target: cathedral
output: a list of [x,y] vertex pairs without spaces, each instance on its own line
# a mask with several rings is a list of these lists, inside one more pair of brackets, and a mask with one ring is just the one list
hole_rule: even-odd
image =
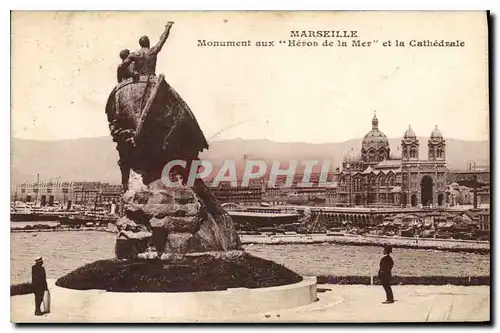
[[445,205],[446,178],[447,174],[446,161],[446,143],[437,125],[431,133],[427,143],[428,147],[428,155],[426,161],[419,156],[419,140],[410,125],[400,143],[401,156],[391,156],[389,142],[385,134],[380,131],[377,118],[375,114],[372,121],[372,129],[363,138],[360,153],[355,153],[353,148],[344,158],[338,180],[337,204],[352,206],[398,206],[402,207],[441,206]]

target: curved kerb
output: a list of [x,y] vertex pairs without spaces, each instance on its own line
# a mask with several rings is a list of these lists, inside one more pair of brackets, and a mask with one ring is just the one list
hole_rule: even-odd
[[71,304],[82,310],[80,318],[84,321],[101,322],[151,322],[174,321],[191,322],[229,320],[233,317],[276,310],[288,309],[307,305],[317,300],[317,282],[316,277],[303,277],[302,281],[298,283],[274,287],[253,289],[241,288],[235,288],[222,291],[158,293],[121,293],[96,290],[79,291],[58,287],[54,288],[65,289],[63,293],[75,293],[74,302],[81,302],[81,306]]

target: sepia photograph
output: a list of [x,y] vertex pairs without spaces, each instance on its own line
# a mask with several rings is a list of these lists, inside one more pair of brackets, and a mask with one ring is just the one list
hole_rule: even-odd
[[10,298],[11,323],[349,323],[491,323],[490,102],[490,13],[486,11],[11,11]]

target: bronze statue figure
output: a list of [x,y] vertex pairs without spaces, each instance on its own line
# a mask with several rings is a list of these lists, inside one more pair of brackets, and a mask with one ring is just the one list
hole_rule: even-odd
[[[153,243],[159,258],[164,253],[177,253],[212,251],[223,251],[240,249],[240,242],[231,218],[219,204],[207,186],[199,178],[191,188],[185,183],[191,162],[198,159],[198,154],[209,147],[205,137],[189,107],[178,94],[165,80],[163,74],[155,75],[157,56],[168,38],[173,22],[168,23],[158,43],[150,48],[148,36],[141,37],[139,41],[141,50],[129,54],[124,50],[119,54],[123,61],[118,68],[118,83],[111,93],[106,104],[106,112],[112,138],[117,144],[124,196],[124,214],[118,223],[126,224],[132,222],[143,226],[152,232]],[[162,172],[165,165],[171,160],[185,160],[188,166],[184,171],[174,171],[173,177],[180,175],[184,182],[181,187],[168,187],[162,179]],[[142,178],[140,182],[132,176],[138,174]],[[129,184],[131,179],[135,179],[134,187]]]
[[118,83],[126,79],[134,76],[135,75],[133,67],[133,63],[126,62],[126,60],[130,54],[130,51],[127,49],[125,49],[121,51],[119,55],[122,60],[122,63],[118,66],[117,71],[117,79]]
[[169,21],[165,27],[165,30],[161,36],[160,39],[156,45],[150,48],[150,41],[148,36],[144,36],[139,39],[139,44],[142,48],[136,52],[131,53],[124,61],[125,66],[133,62],[135,71],[140,75],[155,75],[157,58],[158,53],[161,51],[169,35],[173,22]]

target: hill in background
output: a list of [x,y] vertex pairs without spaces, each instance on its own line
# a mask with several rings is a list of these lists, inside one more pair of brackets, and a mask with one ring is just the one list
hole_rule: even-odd
[[[36,181],[36,174],[40,174],[40,181],[57,180],[86,181],[101,181],[115,183],[120,183],[120,172],[117,164],[118,154],[110,137],[96,137],[67,140],[49,141],[41,141],[12,138],[11,145],[11,183],[15,184],[26,181]],[[273,160],[283,161],[296,160],[330,160],[331,171],[341,165],[342,159],[352,147],[358,154],[360,150],[362,138],[336,143],[317,144],[298,142],[275,142],[264,139],[249,140],[243,139],[234,139],[211,142],[209,151],[205,151],[200,157],[211,161],[216,169],[225,159],[234,159],[239,171],[244,169],[245,159],[260,159],[266,161],[270,167]],[[466,141],[455,139],[446,139],[447,145],[446,151],[448,167],[452,170],[466,169],[469,161],[475,161],[477,165],[489,165],[489,141]],[[420,136],[420,158],[427,159],[427,138]],[[389,139],[392,155],[400,155],[398,148],[402,139]]]

